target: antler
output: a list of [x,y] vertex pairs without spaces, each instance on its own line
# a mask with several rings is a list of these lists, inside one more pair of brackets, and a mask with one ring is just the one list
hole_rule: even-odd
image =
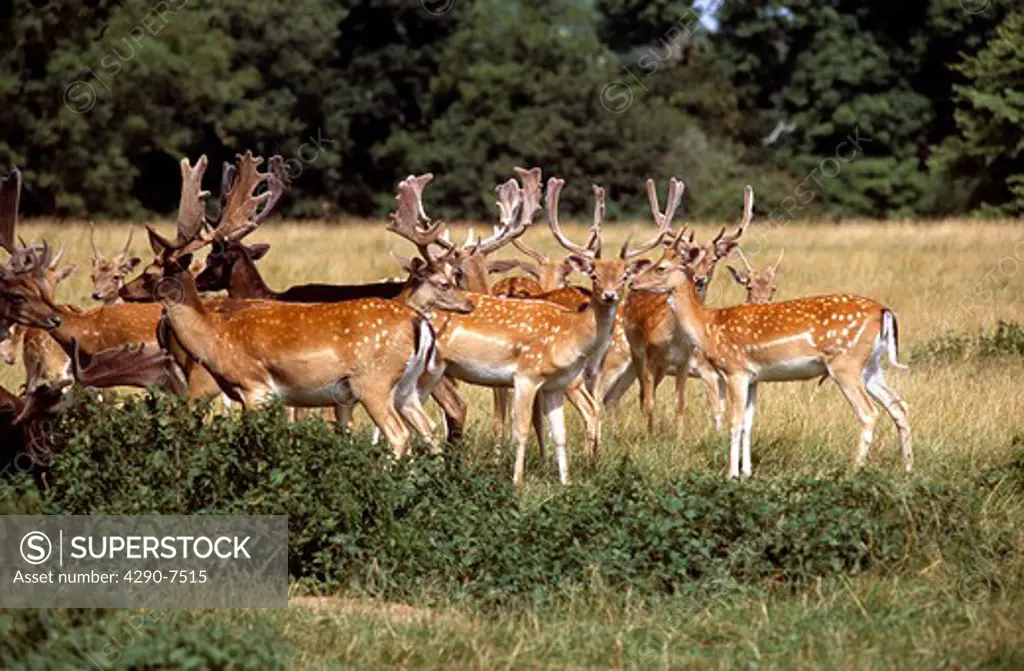
[[599,249],[595,250],[575,244],[565,236],[561,230],[558,220],[558,202],[559,194],[565,183],[563,179],[552,177],[547,182],[546,201],[548,223],[553,235],[562,246],[572,252],[590,258],[596,258]]
[[398,209],[389,215],[390,220],[387,226],[387,230],[407,239],[415,245],[424,259],[428,261],[434,260],[428,251],[429,244],[437,244],[450,252],[454,249],[451,242],[441,237],[445,227],[441,221],[431,222],[424,211],[422,203],[422,190],[433,178],[432,172],[417,176],[409,176],[399,184],[397,193]]
[[784,247],[780,252],[779,256],[776,262],[771,268],[773,272],[777,272],[780,266],[783,259],[784,253]]
[[93,221],[90,221],[90,225],[89,238],[92,254],[93,257],[99,257],[100,255],[98,249],[95,244],[94,237],[95,226]]
[[134,225],[130,223],[129,228],[129,234],[122,252],[118,255],[123,258],[127,255],[131,244],[134,232]]
[[0,178],[0,247],[6,249],[9,253],[14,254],[16,249],[16,234],[22,178],[20,170],[12,166],[5,178]]
[[[685,184],[681,181],[672,176],[669,183],[668,196],[665,212],[661,210],[658,198],[656,184],[653,179],[649,179],[645,182],[653,219],[659,229],[654,237],[633,250],[629,250],[627,244],[629,239],[624,243],[621,253],[623,259],[630,259],[643,254],[660,245],[666,236],[670,234],[672,221],[685,193]],[[672,243],[673,247],[683,241],[682,235],[684,228]]]
[[516,166],[515,171],[523,185],[521,189],[515,179],[511,179],[497,188],[499,196],[498,206],[501,213],[501,225],[495,227],[491,236],[476,243],[475,251],[484,254],[490,254],[520,237],[533,222],[534,217],[540,208],[541,169],[537,167],[528,170]]
[[153,386],[165,379],[171,359],[168,353],[162,350],[147,349],[143,343],[136,345],[128,344],[120,347],[105,349],[91,356],[86,356],[84,360],[77,340],[72,340],[72,371],[75,379],[80,385],[96,387],[129,386],[148,388]]
[[721,231],[712,242],[716,255],[720,258],[724,258],[730,254],[732,250],[738,246],[738,242],[751,222],[753,215],[753,202],[754,194],[751,186],[747,185],[744,190],[744,214],[740,224],[735,233],[730,236],[725,236],[726,227],[722,227]]
[[743,253],[741,249],[737,248],[737,252],[748,273],[752,274],[755,272],[753,268],[746,257]]
[[206,224],[205,211],[205,198],[211,194],[201,189],[201,182],[208,164],[208,159],[204,153],[193,167],[187,157],[181,159],[180,166],[182,177],[182,185],[179,203],[175,247],[181,247],[193,240],[199,235]]
[[[284,159],[279,155],[274,155],[269,162],[269,174],[267,178],[268,191],[270,195],[263,208],[253,219],[254,227],[259,225],[272,212],[283,195],[291,185],[291,180],[286,168]],[[237,236],[234,240],[240,240],[242,236]]]
[[[243,155],[236,155],[236,168],[231,171],[225,169],[222,174],[222,184],[231,183],[226,197],[222,194],[223,209],[219,225],[209,234],[191,238],[183,244],[175,242],[176,256],[192,252],[216,241],[239,241],[257,228],[283,194],[289,183],[284,171],[284,162],[278,156],[272,157],[272,168],[276,173],[259,173],[258,168],[265,159],[253,155],[249,150]],[[271,181],[268,190],[258,195],[252,195],[264,180]],[[201,200],[209,192],[201,192],[198,196],[192,195],[189,203],[202,205]],[[185,187],[183,183],[182,207],[186,200]],[[257,214],[261,204],[265,207]]]

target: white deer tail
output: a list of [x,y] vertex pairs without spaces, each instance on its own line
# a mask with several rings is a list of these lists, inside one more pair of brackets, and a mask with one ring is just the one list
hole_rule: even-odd
[[899,369],[907,370],[910,368],[898,361],[898,345],[899,335],[898,322],[895,313],[887,309],[883,309],[882,316],[882,320],[881,337],[886,347],[890,364]]

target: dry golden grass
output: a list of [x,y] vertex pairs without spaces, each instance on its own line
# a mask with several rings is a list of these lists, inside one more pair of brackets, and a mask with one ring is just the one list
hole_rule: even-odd
[[[949,221],[932,223],[889,223],[857,222],[834,225],[791,224],[774,229],[756,219],[744,246],[755,267],[771,263],[785,246],[778,300],[841,290],[872,297],[892,307],[900,317],[901,358],[905,361],[913,344],[926,342],[947,330],[973,333],[1000,320],[1024,322],[1024,226],[1010,222]],[[895,371],[889,374],[911,405],[917,463],[923,473],[940,474],[952,452],[969,471],[1006,460],[1012,436],[1021,431],[1024,399],[1018,388],[1024,361],[1006,357],[944,365],[919,366],[907,373]],[[852,412],[833,385],[810,383],[767,386],[761,393],[755,432],[755,471],[812,475],[846,467],[856,431]],[[259,264],[270,286],[280,289],[302,282],[356,283],[400,274],[388,251],[411,254],[410,246],[371,221],[342,224],[271,222],[250,239],[270,243],[273,249]],[[664,433],[649,441],[641,431],[634,387],[607,430],[611,453],[627,450],[658,469],[673,472],[686,468],[722,470],[725,460],[724,439],[712,432],[703,390],[690,382],[688,421],[692,430],[679,442],[671,434],[671,381],[660,389],[658,415]],[[78,270],[59,290],[60,299],[85,306],[89,304],[89,229],[85,223],[33,221],[22,224],[23,237],[65,246],[67,262],[78,264]],[[871,461],[883,468],[897,468],[899,460],[893,431],[887,424],[877,437]],[[480,436],[489,434],[490,394],[476,389],[470,393],[470,422]],[[742,292],[721,267],[708,294],[716,305],[741,302]],[[97,245],[111,253],[123,245],[127,224],[107,223],[97,228]],[[540,224],[526,236],[530,244],[553,254],[560,250]],[[629,225],[608,226],[606,248],[613,250],[629,231]],[[138,229],[131,249],[146,260],[150,257],[144,231]],[[21,370],[3,369],[0,382],[11,388],[21,383]],[[697,226],[698,241],[716,233],[717,226]],[[574,239],[584,239],[583,224],[568,227]],[[464,238],[466,225],[452,226],[455,240]],[[638,233],[648,232],[650,223],[636,222]],[[164,221],[158,228],[169,234],[172,225]]]

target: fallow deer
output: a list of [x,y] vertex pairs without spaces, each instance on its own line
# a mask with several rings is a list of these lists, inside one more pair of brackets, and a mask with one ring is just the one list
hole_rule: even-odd
[[[229,315],[219,314],[203,306],[193,277],[185,271],[191,261],[191,253],[216,240],[239,239],[259,225],[258,207],[269,197],[269,192],[254,197],[253,193],[269,176],[257,170],[263,159],[248,153],[238,158],[238,175],[229,193],[222,222],[210,235],[202,235],[198,226],[172,242],[162,239],[163,251],[140,278],[143,288],[160,299],[169,329],[188,355],[208,369],[224,392],[250,409],[279,396],[288,406],[313,407],[332,405],[339,400],[361,403],[398,455],[405,451],[409,438],[405,420],[426,440],[433,443],[430,424],[415,398],[416,383],[435,351],[435,334],[425,317],[398,302],[375,298],[329,303],[289,303],[277,301],[244,301]],[[182,208],[200,212],[204,192],[188,188],[183,184]],[[472,308],[459,303],[457,294],[451,294],[452,308]],[[203,156],[196,169],[206,167]]]
[[[573,267],[589,276],[592,282],[592,299],[583,310],[570,310],[545,301],[533,300],[508,300],[484,294],[467,294],[476,308],[467,315],[430,313],[438,336],[438,350],[445,372],[462,381],[483,386],[514,388],[513,436],[517,446],[513,482],[523,483],[526,444],[534,400],[539,395],[552,433],[561,481],[566,484],[569,478],[563,405],[565,392],[611,335],[614,318],[621,295],[640,263],[631,259],[642,250],[631,251],[624,244],[618,259],[601,259],[598,251],[576,245],[563,236],[558,223],[557,202],[564,180],[551,178],[548,182],[546,197],[548,222],[556,237],[575,252],[568,257]],[[440,224],[430,225],[422,206],[422,182],[416,182],[391,224],[407,226],[410,236],[424,231],[414,224],[426,220],[428,232]],[[583,408],[588,430],[587,452],[595,454],[599,438],[599,406],[584,388],[587,403]],[[644,246],[648,249],[657,246],[664,232],[660,230],[654,241]],[[427,174],[421,180],[430,181]]]
[[140,257],[128,255],[133,235],[133,227],[129,227],[129,232],[124,248],[112,257],[107,257],[99,251],[95,244],[94,235],[95,226],[90,222],[91,272],[91,279],[93,290],[91,295],[93,299],[109,305],[116,303],[120,300],[119,293],[127,278],[141,262]]
[[[613,404],[628,389],[634,375],[639,378],[641,408],[649,433],[654,430],[654,401],[657,388],[667,374],[676,377],[676,431],[681,434],[685,421],[685,387],[688,377],[697,377],[703,381],[714,413],[716,426],[720,426],[724,412],[724,392],[720,378],[710,366],[702,366],[692,355],[692,347],[676,326],[666,296],[653,294],[631,293],[624,304],[623,313],[632,361],[630,372],[616,383],[605,387],[604,398],[606,404]],[[691,234],[687,238],[682,230],[663,252],[669,257],[684,261],[700,297],[704,297],[718,262],[726,258],[736,249],[753,216],[753,191],[748,186],[744,195],[744,216],[735,233],[727,236],[724,227],[714,239],[704,247],[694,245]],[[668,201],[665,212],[661,212],[654,180],[647,182],[648,195],[653,217],[656,221],[671,220],[681,201],[685,188],[682,182],[674,179],[670,180]]]
[[754,270],[740,248],[737,252],[746,269],[741,271],[730,266],[726,267],[736,282],[745,288],[745,303],[771,303],[777,289],[777,276],[784,252],[780,252],[779,256],[775,263],[759,272]]
[[[898,431],[905,471],[910,472],[913,464],[908,406],[884,378],[883,361],[886,357],[895,368],[907,368],[898,362],[898,326],[895,313],[874,300],[847,294],[830,294],[777,303],[739,305],[721,309],[705,306],[691,278],[679,260],[668,253],[638,276],[633,291],[665,294],[674,323],[690,346],[698,348],[726,382],[730,425],[729,478],[751,475],[751,435],[758,383],[806,380],[827,377],[835,380],[861,423],[854,464],[858,469],[865,463],[879,413],[872,400],[879,402],[888,412]],[[708,251],[700,249],[695,260]]]

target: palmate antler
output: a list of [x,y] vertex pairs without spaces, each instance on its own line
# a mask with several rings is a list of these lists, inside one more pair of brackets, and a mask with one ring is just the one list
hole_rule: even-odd
[[389,215],[389,222],[386,229],[412,242],[417,248],[423,259],[429,262],[435,260],[428,249],[431,244],[435,244],[443,248],[447,254],[451,254],[455,249],[451,242],[442,237],[446,225],[439,220],[431,221],[424,211],[422,201],[422,189],[433,180],[433,173],[427,173],[419,176],[410,175],[398,184],[396,198],[398,202],[398,209]]
[[16,250],[16,235],[22,178],[21,173],[16,167],[11,167],[6,177],[0,178],[0,246],[13,255]]
[[[264,160],[248,151],[243,155],[236,155],[236,163],[233,169],[225,168],[222,173],[221,214],[219,224],[208,233],[202,231],[210,223],[205,216],[205,200],[210,194],[199,187],[207,165],[205,154],[192,167],[186,157],[181,161],[183,178],[176,238],[174,242],[165,244],[175,258],[198,250],[214,242],[239,241],[251,233],[267,218],[290,184],[282,158],[276,155],[270,159],[270,173],[260,173],[258,169]],[[253,195],[263,182],[268,182],[267,190],[257,195]]]

